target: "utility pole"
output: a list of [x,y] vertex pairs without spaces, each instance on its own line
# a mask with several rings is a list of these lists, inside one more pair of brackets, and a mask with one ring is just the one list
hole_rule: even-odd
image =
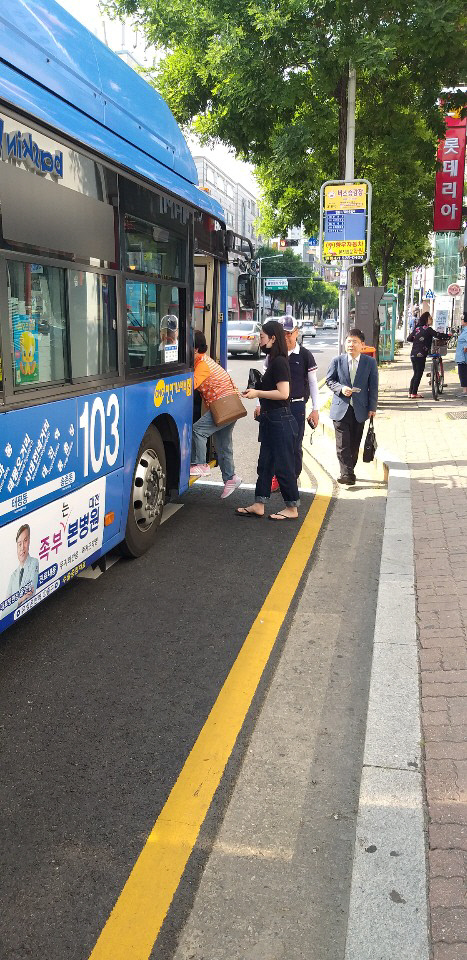
[[[349,63],[349,71],[347,93],[347,112],[346,147],[345,180],[351,182],[354,178],[355,134],[356,81],[356,69]],[[351,289],[352,261],[343,261],[342,269],[347,273],[347,289],[340,292],[339,315],[339,353],[343,352],[345,340],[349,329],[349,314]]]

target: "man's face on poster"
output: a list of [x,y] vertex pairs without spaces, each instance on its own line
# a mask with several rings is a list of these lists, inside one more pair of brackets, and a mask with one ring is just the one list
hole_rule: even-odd
[[20,535],[17,540],[17,552],[18,560],[21,566],[23,566],[28,556],[29,552],[30,538],[30,534],[28,530],[24,530]]

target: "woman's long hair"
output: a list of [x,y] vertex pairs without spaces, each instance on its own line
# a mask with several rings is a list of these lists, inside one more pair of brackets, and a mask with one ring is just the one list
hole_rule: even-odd
[[281,323],[275,320],[267,320],[262,326],[262,330],[267,334],[268,338],[275,337],[275,341],[272,346],[269,355],[271,360],[278,356],[288,357],[288,351],[283,327]]

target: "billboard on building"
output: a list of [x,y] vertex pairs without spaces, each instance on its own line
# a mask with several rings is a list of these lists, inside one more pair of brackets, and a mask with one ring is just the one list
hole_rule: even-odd
[[465,159],[466,135],[466,119],[461,119],[448,115],[446,119],[446,136],[439,144],[437,158],[442,167],[436,172],[434,211],[434,232],[457,231],[461,229],[462,207]]

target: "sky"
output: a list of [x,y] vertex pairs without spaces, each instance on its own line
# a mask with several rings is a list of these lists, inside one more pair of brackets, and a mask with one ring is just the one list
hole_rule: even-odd
[[[146,50],[144,38],[141,33],[136,32],[129,17],[123,24],[118,21],[110,21],[108,17],[100,13],[97,0],[58,0],[60,5],[96,35],[101,41],[106,42],[109,47],[117,52],[123,48],[131,52],[138,63],[144,66],[152,65],[154,52],[150,49]],[[258,185],[254,179],[251,166],[237,159],[234,153],[222,144],[207,148],[203,147],[190,138],[189,144],[192,154],[205,156],[210,159],[228,175],[259,197]]]

